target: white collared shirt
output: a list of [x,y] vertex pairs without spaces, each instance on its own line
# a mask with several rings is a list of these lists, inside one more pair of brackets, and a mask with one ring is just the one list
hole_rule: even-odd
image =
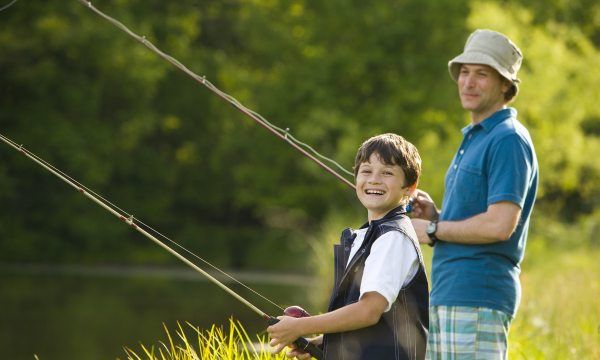
[[[396,299],[401,288],[409,283],[417,273],[419,264],[418,256],[415,248],[411,240],[404,234],[398,231],[389,231],[376,239],[372,246],[371,251],[366,261],[360,288],[360,299],[365,293],[374,291],[380,294],[386,298],[388,305],[385,312],[389,310]],[[348,261],[347,266],[362,244],[367,228],[356,230],[357,235],[353,242]]]

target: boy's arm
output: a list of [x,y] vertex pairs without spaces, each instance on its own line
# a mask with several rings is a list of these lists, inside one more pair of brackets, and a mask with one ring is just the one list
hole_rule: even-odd
[[276,348],[276,352],[280,351],[286,346],[301,336],[308,334],[325,333],[333,333],[353,330],[370,326],[376,324],[388,305],[387,301],[384,296],[376,292],[368,292],[363,295],[359,301],[345,306],[334,311],[319,315],[301,318],[296,318],[285,316],[277,317],[281,320],[276,324],[268,327],[267,330],[272,339],[270,345]]

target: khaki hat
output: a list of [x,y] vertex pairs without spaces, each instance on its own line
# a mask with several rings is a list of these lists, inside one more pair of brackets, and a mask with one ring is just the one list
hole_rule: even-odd
[[478,29],[470,35],[465,45],[463,53],[451,60],[448,64],[449,71],[452,78],[457,81],[459,74],[461,64],[482,64],[487,65],[495,69],[505,78],[515,83],[521,82],[517,77],[517,73],[520,68],[523,56],[521,50],[509,39],[504,35],[495,31]]

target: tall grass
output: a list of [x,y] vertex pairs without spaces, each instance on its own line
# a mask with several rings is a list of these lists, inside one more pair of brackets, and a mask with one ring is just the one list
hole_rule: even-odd
[[[531,235],[521,273],[522,299],[517,315],[511,326],[509,338],[509,356],[510,360],[563,359],[600,359],[600,252],[588,228],[582,226],[575,228],[552,222],[534,227],[535,231]],[[267,339],[258,337],[253,342],[241,325],[231,320],[227,333],[215,326],[204,332],[188,324],[195,334],[193,346],[186,336],[180,324],[176,334],[180,344],[176,344],[165,326],[168,341],[149,348],[141,344],[141,355],[126,347],[127,360],[249,359],[285,359],[284,354],[272,355],[268,350]],[[338,242],[341,231],[348,223],[344,216],[334,215],[326,219],[318,234],[309,240],[313,248],[312,264],[315,278],[319,280],[312,289],[311,304],[306,304],[317,313],[324,311],[332,282],[332,244]],[[560,246],[551,243],[552,239],[561,239],[565,236],[576,236],[583,245],[574,246],[574,240],[564,239]],[[429,274],[431,263],[431,250],[426,245],[422,250]]]
[[212,360],[223,359],[244,360],[248,359],[265,360],[278,360],[285,359],[285,351],[275,355],[270,352],[266,338],[257,336],[255,340],[251,338],[240,323],[231,318],[227,332],[221,327],[214,325],[208,330],[202,330],[188,323],[187,324],[194,334],[189,339],[182,325],[178,323],[174,338],[165,324],[164,329],[168,340],[149,347],[140,343],[140,350],[135,350],[126,346],[125,351],[128,360]]
[[525,261],[521,278],[523,291],[521,304],[516,318],[511,326],[509,342],[510,359],[600,359],[600,261],[600,251],[582,248],[575,250],[557,251],[545,250],[534,255],[541,257],[529,264]]

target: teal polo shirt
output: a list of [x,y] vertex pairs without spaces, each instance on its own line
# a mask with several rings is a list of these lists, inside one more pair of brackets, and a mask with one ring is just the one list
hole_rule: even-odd
[[486,211],[489,205],[503,201],[509,201],[518,205],[522,211],[516,230],[508,240],[484,245],[465,245],[440,241],[435,245],[432,263],[432,278],[431,305],[483,307],[500,310],[514,317],[520,300],[520,264],[523,259],[530,217],[538,187],[538,165],[532,140],[527,130],[516,118],[518,112],[513,108],[503,108],[478,124],[462,128],[463,140],[446,174],[444,195],[440,220],[458,221],[472,217]]

